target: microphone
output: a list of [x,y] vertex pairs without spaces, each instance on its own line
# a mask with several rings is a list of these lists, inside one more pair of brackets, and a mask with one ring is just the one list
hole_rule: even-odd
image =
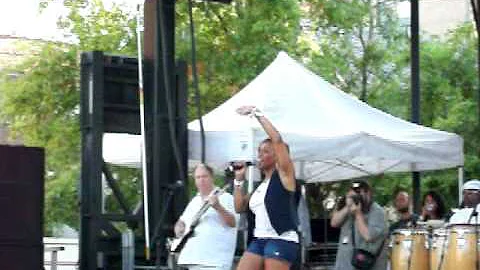
[[255,166],[256,164],[255,162],[249,161],[244,162],[244,164],[238,164],[244,161],[231,161],[226,169],[232,172],[236,170],[242,169],[244,166],[245,165],[246,167],[251,166]]
[[163,186],[163,188],[171,190],[175,190],[184,186],[184,185],[183,181],[179,180],[176,181],[176,182],[169,184]]

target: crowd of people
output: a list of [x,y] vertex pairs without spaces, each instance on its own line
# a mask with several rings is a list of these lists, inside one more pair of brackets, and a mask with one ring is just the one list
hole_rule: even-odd
[[[180,238],[191,228],[194,232],[182,249],[178,258],[178,264],[191,270],[219,269],[220,270],[231,270],[235,251],[240,213],[251,212],[254,218],[253,237],[235,269],[245,270],[268,269],[288,269],[299,260],[301,235],[298,230],[299,225],[298,210],[300,194],[288,146],[271,122],[255,106],[244,106],[236,110],[239,114],[256,118],[268,136],[259,146],[257,167],[261,170],[262,179],[260,183],[251,193],[247,193],[245,186],[246,164],[242,162],[234,163],[235,175],[233,193],[219,192],[219,188],[214,185],[212,168],[205,164],[198,165],[193,172],[198,193],[189,203],[175,225],[175,235]],[[373,190],[367,181],[353,181],[345,196],[338,203],[331,217],[331,227],[340,228],[340,233],[335,265],[335,270],[364,269],[387,269],[388,261],[388,243],[391,235],[397,230],[414,227],[433,221],[439,221],[445,224],[461,224],[478,223],[478,203],[480,203],[480,180],[471,180],[463,186],[463,201],[458,210],[447,211],[442,196],[431,190],[423,196],[421,214],[417,215],[412,212],[411,199],[407,190],[400,190],[394,194],[393,203],[399,217],[398,221],[389,225],[386,221],[385,211],[373,198]],[[206,205],[211,207],[202,212]]]

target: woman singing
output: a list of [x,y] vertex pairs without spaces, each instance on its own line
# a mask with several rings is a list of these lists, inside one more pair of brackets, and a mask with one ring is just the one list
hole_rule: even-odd
[[297,226],[298,222],[297,213],[299,194],[296,185],[294,166],[290,157],[288,146],[282,139],[279,133],[269,120],[254,106],[244,106],[237,109],[237,113],[244,115],[249,115],[257,119],[269,137],[262,141],[258,149],[258,168],[262,171],[263,180],[250,196],[243,193],[243,185],[245,178],[245,166],[241,167],[235,171],[234,192],[235,211],[240,212],[246,211],[248,207],[255,214],[255,224],[253,232],[254,237],[241,259],[237,269],[243,270],[270,269],[288,269],[296,261],[299,251],[299,237],[297,233]]

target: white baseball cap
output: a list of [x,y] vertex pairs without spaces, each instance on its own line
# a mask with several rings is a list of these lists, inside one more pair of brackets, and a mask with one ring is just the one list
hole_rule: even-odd
[[473,179],[467,182],[463,185],[463,190],[480,190],[480,181],[476,179]]

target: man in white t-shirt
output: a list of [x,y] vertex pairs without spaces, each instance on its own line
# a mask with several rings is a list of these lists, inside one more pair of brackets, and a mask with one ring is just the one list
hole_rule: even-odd
[[190,270],[205,270],[209,269],[230,270],[234,255],[236,245],[238,214],[235,215],[233,197],[230,193],[224,193],[217,195],[213,195],[213,192],[216,188],[213,182],[213,172],[212,168],[204,164],[200,164],[194,171],[195,184],[199,193],[191,200],[175,225],[175,233],[177,237],[182,236],[190,225],[206,200],[211,206],[201,217],[198,224],[194,230],[193,236],[189,238],[179,255],[177,264],[186,267]]
[[[478,214],[480,210],[480,180],[474,179],[467,182],[463,185],[463,202],[460,209],[453,210],[454,214],[449,218],[449,224],[471,224],[480,223],[480,218]],[[477,210],[474,212],[474,208]]]

